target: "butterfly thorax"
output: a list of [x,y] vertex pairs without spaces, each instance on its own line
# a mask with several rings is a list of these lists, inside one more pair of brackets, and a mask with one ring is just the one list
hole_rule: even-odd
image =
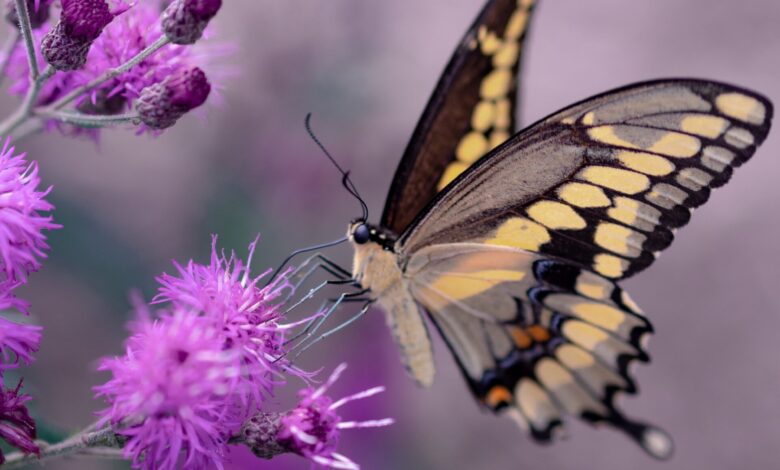
[[[354,248],[353,269],[353,278],[360,283],[363,288],[371,290],[371,298],[379,299],[386,290],[402,280],[402,272],[397,261],[397,256],[393,249],[396,236],[378,227],[367,224],[360,221],[353,221],[348,228],[348,237]],[[356,231],[362,225],[367,231],[367,240],[362,238]]]

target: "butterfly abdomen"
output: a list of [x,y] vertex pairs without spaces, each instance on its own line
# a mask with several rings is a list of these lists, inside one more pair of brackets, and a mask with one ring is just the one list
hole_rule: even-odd
[[353,276],[365,289],[369,289],[369,297],[377,301],[384,311],[387,323],[400,350],[403,362],[409,374],[419,385],[428,386],[432,384],[435,372],[431,342],[423,318],[404,278],[395,253],[385,248],[381,243],[371,242],[362,244],[353,243],[355,250],[353,269]]

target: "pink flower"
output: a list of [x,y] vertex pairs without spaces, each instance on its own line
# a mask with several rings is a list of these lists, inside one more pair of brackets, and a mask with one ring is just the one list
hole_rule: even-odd
[[54,207],[44,199],[52,188],[39,191],[40,180],[37,163],[26,163],[25,154],[14,155],[15,149],[11,145],[10,139],[6,139],[0,154],[0,267],[4,275],[4,281],[6,289],[26,280],[28,274],[38,270],[41,266],[40,260],[46,257],[48,246],[43,231],[59,228],[49,213]]
[[128,342],[125,355],[117,358],[104,359],[98,369],[112,373],[112,379],[95,389],[98,396],[103,396],[110,406],[101,412],[105,421],[110,422],[115,431],[128,439],[124,447],[124,454],[136,468],[171,470],[180,467],[198,469],[210,466],[221,468],[228,439],[240,426],[241,420],[236,414],[231,392],[235,389],[239,368],[236,356],[232,351],[223,349],[224,339],[211,322],[184,309],[176,309],[171,312],[157,312],[160,318],[152,320],[147,310],[138,306],[140,319],[135,325],[135,331]]
[[253,401],[257,404],[263,401],[264,396],[272,394],[274,387],[284,381],[283,373],[306,377],[306,373],[291,366],[288,360],[283,358],[285,331],[300,323],[282,324],[284,312],[283,305],[292,288],[283,273],[267,286],[261,286],[260,281],[269,271],[253,277],[250,268],[251,259],[256,246],[257,239],[250,245],[248,258],[245,265],[232,251],[229,257],[223,252],[219,254],[216,247],[217,239],[216,235],[212,239],[211,262],[207,265],[198,264],[191,260],[184,266],[174,263],[178,273],[174,275],[164,274],[157,279],[160,284],[159,294],[153,299],[156,304],[169,303],[176,308],[185,308],[208,320],[225,336],[225,348],[235,351],[240,357],[242,368],[239,391],[243,403]]
[[38,351],[41,335],[42,328],[38,326],[15,323],[1,317],[0,318],[0,378],[5,370],[17,367],[21,361],[29,365],[33,360],[33,353]]
[[[22,384],[21,380],[15,389],[4,389],[0,388],[0,438],[4,439],[7,443],[19,449],[26,454],[37,454],[40,450],[35,443],[36,433],[36,426],[34,421],[30,416],[25,403],[30,400],[30,396],[23,394],[19,394]],[[0,449],[0,466],[5,462],[5,457]]]
[[386,389],[381,386],[372,388],[334,401],[325,394],[340,376],[346,368],[346,364],[341,364],[334,371],[325,383],[317,389],[307,388],[299,392],[300,401],[298,406],[281,418],[276,440],[284,447],[309,459],[316,464],[334,468],[347,469],[359,469],[359,466],[348,458],[336,452],[342,429],[381,427],[390,425],[395,421],[390,418],[358,422],[354,421],[343,421],[337,411],[343,405],[354,400],[366,398],[382,392]]

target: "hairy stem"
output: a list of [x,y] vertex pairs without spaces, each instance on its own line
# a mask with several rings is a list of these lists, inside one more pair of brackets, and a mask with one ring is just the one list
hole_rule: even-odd
[[[106,449],[120,448],[119,442],[111,427],[106,427],[95,431],[84,433],[80,433],[56,444],[40,443],[40,456],[32,455],[27,455],[17,452],[8,455],[5,464],[2,465],[3,470],[23,467],[24,466],[34,462],[42,462],[64,456],[84,453],[92,455],[96,455],[95,450],[99,448]],[[96,453],[101,455],[102,451]],[[109,453],[113,456],[116,453]]]
[[118,115],[90,115],[79,113],[60,111],[42,111],[34,113],[39,117],[47,119],[53,119],[64,123],[73,124],[81,127],[92,128],[99,128],[126,123],[137,123],[140,119],[137,113],[130,113]]
[[[124,439],[116,434],[110,426],[98,428],[94,423],[80,432],[56,444],[50,444],[39,440],[40,455],[26,455],[20,452],[14,452],[7,455],[5,463],[0,468],[4,470],[19,468],[35,463],[41,463],[61,457],[85,457],[111,459],[120,459],[124,458],[121,450],[124,444]],[[266,459],[270,459],[278,455],[291,452],[277,442],[277,435],[282,414],[271,412],[260,412],[246,421],[242,426],[240,432],[229,439],[228,443],[232,445],[247,445],[256,456]]]
[[35,79],[31,81],[30,86],[22,104],[15,112],[0,124],[0,136],[6,136],[10,134],[29,119],[33,114],[33,110],[37,99],[43,85],[56,71],[53,67],[48,66],[42,74],[38,75]]
[[19,20],[19,28],[24,42],[29,64],[30,76],[30,82],[32,83],[38,78],[39,72],[36,53],[33,38],[28,6],[26,0],[15,0],[16,9]]

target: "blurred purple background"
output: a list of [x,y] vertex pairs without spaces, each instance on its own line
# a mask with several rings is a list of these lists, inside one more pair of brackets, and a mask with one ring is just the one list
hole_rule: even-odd
[[[210,233],[219,233],[222,247],[244,249],[259,231],[263,236],[254,266],[259,270],[275,264],[291,249],[340,237],[359,209],[341,188],[338,175],[305,134],[302,118],[311,110],[318,135],[354,177],[377,222],[395,166],[439,74],[461,35],[483,4],[482,0],[396,0],[388,3],[353,0],[228,0],[216,21],[215,40],[236,42],[239,53],[222,61],[239,74],[225,81],[222,104],[210,108],[205,119],[190,116],[159,139],[135,138],[131,132],[107,131],[100,145],[49,135],[34,137],[23,146],[40,164],[44,182],[54,185],[55,218],[66,227],[51,235],[52,256],[23,293],[47,331],[37,363],[26,373],[28,390],[36,394],[36,411],[67,432],[87,424],[100,404],[92,400],[91,387],[105,378],[93,371],[97,357],[120,352],[128,310],[127,292],[135,286],[152,296],[154,276],[170,268],[170,259],[207,259]],[[776,284],[780,278],[780,218],[776,207],[780,198],[780,132],[775,130],[754,158],[702,208],[652,269],[625,284],[658,330],[650,345],[653,365],[636,369],[642,395],[622,403],[627,412],[659,424],[675,436],[677,451],[670,463],[656,463],[620,434],[571,422],[569,439],[547,447],[536,446],[510,422],[479,411],[441,341],[436,342],[438,377],[432,389],[419,390],[406,377],[379,311],[319,345],[303,364],[331,369],[343,360],[351,364],[343,380],[333,389],[336,397],[376,384],[388,385],[388,393],[344,410],[349,419],[396,417],[398,424],[383,430],[345,431],[340,450],[369,469],[446,468],[754,469],[776,468],[780,460],[780,302]],[[546,0],[537,9],[523,63],[521,118],[527,124],[587,96],[634,81],[671,76],[692,76],[726,81],[760,91],[780,105],[780,1],[715,2],[704,0]],[[267,463],[237,453],[231,468],[309,468],[305,461],[290,455]],[[121,462],[55,462],[50,468],[77,469],[126,468]],[[344,265],[351,263],[347,249],[330,251]],[[6,115],[16,104],[4,97],[0,110]],[[289,397],[281,396],[279,406],[290,405]]]

